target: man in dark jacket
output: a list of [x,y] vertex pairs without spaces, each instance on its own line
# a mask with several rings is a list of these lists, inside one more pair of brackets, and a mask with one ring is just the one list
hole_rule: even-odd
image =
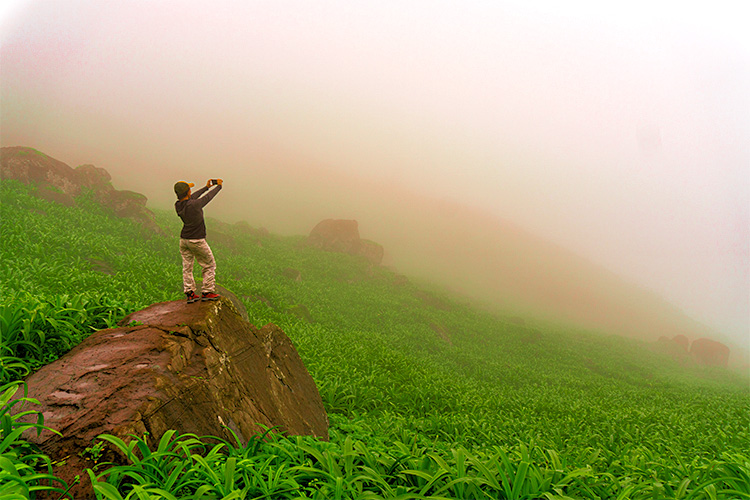
[[[220,296],[215,293],[215,274],[216,264],[211,250],[206,241],[206,228],[203,213],[203,207],[211,201],[222,188],[223,181],[219,179],[210,179],[205,186],[192,194],[191,189],[195,184],[181,181],[174,184],[174,190],[178,200],[175,204],[176,212],[183,222],[183,226],[180,236],[180,252],[182,256],[183,268],[183,284],[188,304],[201,300],[217,300]],[[193,260],[197,260],[202,269],[202,294],[200,298],[195,293],[196,284],[193,275]]]

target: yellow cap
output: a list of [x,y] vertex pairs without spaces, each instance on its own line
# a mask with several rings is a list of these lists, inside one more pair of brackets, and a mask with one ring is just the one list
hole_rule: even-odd
[[194,183],[188,183],[184,181],[179,181],[174,185],[174,189],[175,193],[178,197],[178,198],[182,198],[186,195],[190,188],[194,187]]

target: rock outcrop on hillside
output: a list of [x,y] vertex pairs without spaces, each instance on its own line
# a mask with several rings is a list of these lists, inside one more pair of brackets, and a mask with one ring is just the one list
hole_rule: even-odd
[[[268,427],[278,426],[280,430],[292,435],[311,435],[327,439],[328,421],[317,388],[288,337],[275,325],[269,324],[259,329],[244,321],[229,299],[223,298],[218,301],[189,304],[179,301],[156,304],[126,317],[119,328],[96,332],[62,358],[43,368],[28,378],[29,396],[39,400],[46,425],[62,433],[63,438],[48,432],[33,438],[53,460],[66,460],[65,464],[56,468],[56,473],[71,484],[73,478],[91,464],[79,455],[99,434],[108,433],[129,440],[128,434],[140,436],[147,432],[150,443],[157,443],[166,430],[231,438],[225,427],[233,430],[245,441],[264,430],[259,424]],[[86,475],[72,493],[75,499],[94,498]],[[108,451],[107,460],[120,460],[114,452]]]
[[665,336],[660,337],[655,345],[660,351],[669,354],[675,359],[683,363],[696,363],[712,366],[728,367],[730,352],[729,347],[720,342],[706,338],[701,338],[697,339],[691,343],[685,335],[679,334],[670,339]]
[[0,176],[4,179],[15,179],[27,184],[33,184],[38,186],[37,194],[40,198],[70,206],[74,203],[74,197],[80,195],[84,189],[90,189],[98,203],[113,210],[117,216],[133,219],[142,224],[147,231],[162,232],[155,222],[153,213],[146,208],[147,198],[141,194],[124,190],[116,190],[111,183],[111,176],[105,169],[89,165],[82,165],[74,169],[66,164],[32,148],[22,147],[0,147]]
[[731,349],[722,343],[711,339],[703,338],[699,338],[692,342],[690,346],[690,354],[699,362],[707,365],[716,366],[727,367]]
[[383,246],[369,240],[360,239],[357,220],[327,219],[317,224],[309,234],[307,241],[310,245],[323,250],[362,256],[375,265],[379,265],[382,261],[384,254]]
[[[686,365],[693,362],[689,354],[688,349],[689,342],[684,335],[678,335],[670,339],[668,336],[660,336],[658,340],[653,345],[654,349],[660,352],[670,355],[675,360],[684,365]],[[684,338],[688,345],[682,343]]]

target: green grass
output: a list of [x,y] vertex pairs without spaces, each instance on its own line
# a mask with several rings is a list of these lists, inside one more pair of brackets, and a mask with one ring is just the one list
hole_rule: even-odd
[[[410,498],[750,498],[750,392],[747,379],[722,369],[681,365],[640,342],[598,332],[550,327],[535,330],[507,321],[440,290],[401,281],[392,270],[370,267],[365,260],[304,247],[302,237],[262,236],[244,227],[208,220],[209,239],[218,263],[217,280],[243,299],[253,324],[276,323],[290,336],[320,390],[331,424],[331,442],[275,435],[241,444],[169,434],[152,451],[141,438],[127,443],[103,436],[108,445],[124,449],[130,464],[94,470],[99,498]],[[158,301],[182,299],[180,258],[176,243],[180,220],[170,211],[157,211],[157,221],[171,237],[144,234],[136,224],[113,216],[90,199],[79,198],[75,207],[56,205],[31,196],[33,189],[10,180],[0,184],[0,327],[0,380],[14,381],[59,356],[95,329],[108,327],[126,314]],[[283,275],[287,267],[301,271],[299,282]],[[302,305],[310,312],[312,323],[293,312]]]

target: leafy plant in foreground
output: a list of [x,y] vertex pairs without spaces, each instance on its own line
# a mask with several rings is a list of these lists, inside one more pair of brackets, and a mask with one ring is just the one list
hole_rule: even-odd
[[[27,404],[39,404],[36,400],[29,398],[25,382],[13,382],[0,386],[0,498],[7,499],[17,498],[22,499],[32,498],[36,491],[52,491],[65,494],[67,485],[53,474],[50,459],[39,451],[37,447],[23,439],[22,434],[35,430],[38,436],[43,430],[57,432],[44,426],[43,414],[34,410],[19,411]],[[13,398],[23,385],[23,397]],[[62,487],[52,485],[58,482]]]
[[244,446],[236,435],[234,444],[211,436],[200,438],[190,434],[180,436],[169,430],[152,450],[145,438],[134,438],[129,443],[108,434],[99,438],[116,447],[128,460],[128,464],[114,466],[98,474],[89,471],[98,498],[112,500],[139,498],[221,499],[225,498],[326,499],[408,498],[413,499],[532,499],[563,500],[573,498],[649,499],[654,498],[699,499],[722,499],[747,498],[750,465],[746,456],[725,456],[716,469],[682,479],[676,488],[656,481],[620,481],[612,473],[597,471],[591,467],[573,468],[565,466],[554,451],[538,448],[511,450],[497,448],[489,454],[481,450],[474,452],[458,447],[446,452],[396,441],[387,448],[373,448],[349,437],[338,443],[328,443],[305,437],[287,437],[269,432],[251,437]]

